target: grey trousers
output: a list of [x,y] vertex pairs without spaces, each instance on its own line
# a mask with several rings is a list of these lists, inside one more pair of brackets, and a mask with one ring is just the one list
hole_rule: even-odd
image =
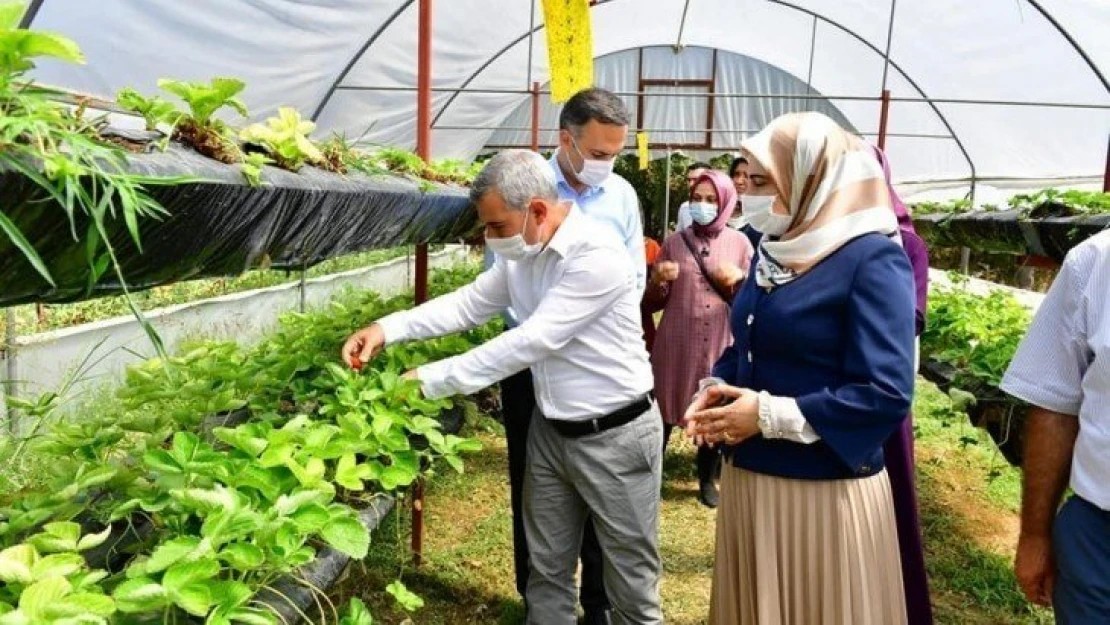
[[592,515],[602,552],[604,585],[612,606],[611,620],[614,625],[653,625],[663,623],[659,594],[661,563],[658,542],[662,457],[662,420],[656,405],[629,424],[580,438],[563,438],[536,409],[529,433],[524,484],[524,520],[531,559],[527,595],[529,625],[572,625],[576,623],[575,575],[586,516]]

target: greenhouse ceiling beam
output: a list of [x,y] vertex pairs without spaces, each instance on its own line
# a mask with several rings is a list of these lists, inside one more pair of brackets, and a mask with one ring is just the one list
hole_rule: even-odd
[[30,27],[31,24],[37,15],[44,1],[45,0],[32,0],[29,4],[20,21],[19,28],[25,29]]
[[375,31],[351,58],[329,87],[325,94],[311,116],[312,121],[317,121],[323,110],[328,104],[343,80],[345,80],[360,59],[384,32],[415,0],[406,0],[403,4],[395,10],[385,22]]
[[1071,35],[1047,10],[1043,8],[1038,0],[1025,0],[1033,7],[1057,30],[1081,57],[1100,82],[1108,94],[1110,94],[1110,82],[1079,43]]
[[[439,121],[441,117],[457,98],[460,93],[466,90],[473,81],[492,64],[515,46],[526,40],[530,40],[534,34],[545,28],[545,23],[533,27],[527,32],[514,39],[486,60],[463,82],[458,91],[454,92],[438,111],[432,123],[434,127]],[[597,0],[591,2],[590,8],[606,4],[615,0]]]
[[[462,130],[485,131],[496,131],[500,130],[521,132],[533,130],[530,126],[498,126],[494,127],[473,125],[440,125],[433,128],[439,130]],[[705,134],[706,130],[700,128],[696,129],[682,128],[630,128],[629,132]],[[888,133],[887,137],[906,138],[913,138],[947,140],[954,139],[950,135],[935,133]],[[716,128],[708,131],[715,134],[726,134],[731,133],[754,134],[763,129],[726,129]],[[540,128],[538,132],[558,132],[558,128],[552,127],[550,128]],[[878,132],[858,132],[859,136],[878,136]]]
[[805,8],[783,0],[768,0],[771,2],[806,14],[844,32],[866,46],[878,55],[882,56],[888,64],[901,74],[904,79],[922,96],[950,134],[969,165],[972,181],[976,176],[976,167],[967,149],[944,114],[940,110],[935,101],[931,99],[912,77],[895,61],[868,40],[850,28],[832,19]]
[[[702,97],[752,99],[810,99],[836,101],[867,101],[880,102],[882,97],[874,96],[810,94],[762,93],[680,92],[680,93],[632,91],[611,91],[614,95],[621,96],[679,97],[688,98]],[[1110,104],[1076,103],[1053,101],[1024,101],[892,96],[890,102],[1004,106],[1046,108],[1060,108],[1084,110],[1110,110]],[[433,87],[432,93],[457,93],[499,95],[516,95],[527,96],[533,93],[532,89]],[[350,85],[340,87],[340,90],[396,92],[416,92],[416,87],[389,85]],[[542,89],[538,91],[542,95],[548,95],[552,93],[549,89]],[[616,54],[627,50],[619,50],[612,53]]]

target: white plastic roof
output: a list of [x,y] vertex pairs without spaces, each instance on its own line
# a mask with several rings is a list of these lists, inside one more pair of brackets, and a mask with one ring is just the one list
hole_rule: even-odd
[[[153,93],[158,77],[203,80],[216,75],[238,76],[249,83],[245,98],[256,119],[269,116],[281,105],[292,105],[316,117],[321,135],[335,131],[369,142],[412,147],[415,143],[418,0],[41,0],[31,26],[63,32],[78,41],[89,59],[85,67],[43,62],[36,74],[41,82],[107,98],[126,85]],[[898,180],[968,179],[973,171],[982,178],[1055,178],[1100,176],[1104,170],[1110,120],[1110,0],[904,0],[895,6],[887,85],[894,98],[1063,102],[1102,108],[1057,108],[950,103],[895,102],[890,106],[888,151]],[[635,91],[640,47],[644,49],[644,77],[672,77],[703,70],[708,50],[718,49],[717,93],[820,93],[828,102],[716,100],[715,129],[714,145],[736,145],[744,130],[758,129],[785,106],[811,106],[836,115],[864,135],[878,131],[879,102],[835,99],[838,95],[877,98],[882,86],[891,2],[876,0],[601,0],[591,9],[597,86]],[[438,0],[434,3],[432,87],[518,90],[549,81],[541,8],[523,0]],[[433,152],[436,157],[471,158],[487,146],[505,142],[527,145],[527,132],[493,129],[530,122],[529,95],[522,93],[439,93],[433,93]],[[705,116],[694,111],[694,98],[664,101],[656,97],[645,105],[645,125],[655,140],[675,140],[653,130],[704,126]],[[544,127],[552,126],[555,109],[545,106]],[[530,46],[533,14],[538,29]],[[680,41],[685,49],[660,48]]]

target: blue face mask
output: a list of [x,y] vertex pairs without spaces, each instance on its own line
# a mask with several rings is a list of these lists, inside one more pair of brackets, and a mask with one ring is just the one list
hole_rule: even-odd
[[718,207],[714,204],[703,202],[692,203],[689,206],[690,213],[693,220],[697,224],[705,226],[713,222],[718,217]]

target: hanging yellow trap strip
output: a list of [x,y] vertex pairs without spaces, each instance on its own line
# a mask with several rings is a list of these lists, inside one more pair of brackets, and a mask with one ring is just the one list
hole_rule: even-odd
[[581,90],[593,85],[593,59],[592,38],[588,0],[542,0],[543,5],[553,103],[562,103]]
[[648,169],[650,160],[648,134],[645,132],[638,132],[636,135],[637,146],[639,159],[639,169],[644,170]]

